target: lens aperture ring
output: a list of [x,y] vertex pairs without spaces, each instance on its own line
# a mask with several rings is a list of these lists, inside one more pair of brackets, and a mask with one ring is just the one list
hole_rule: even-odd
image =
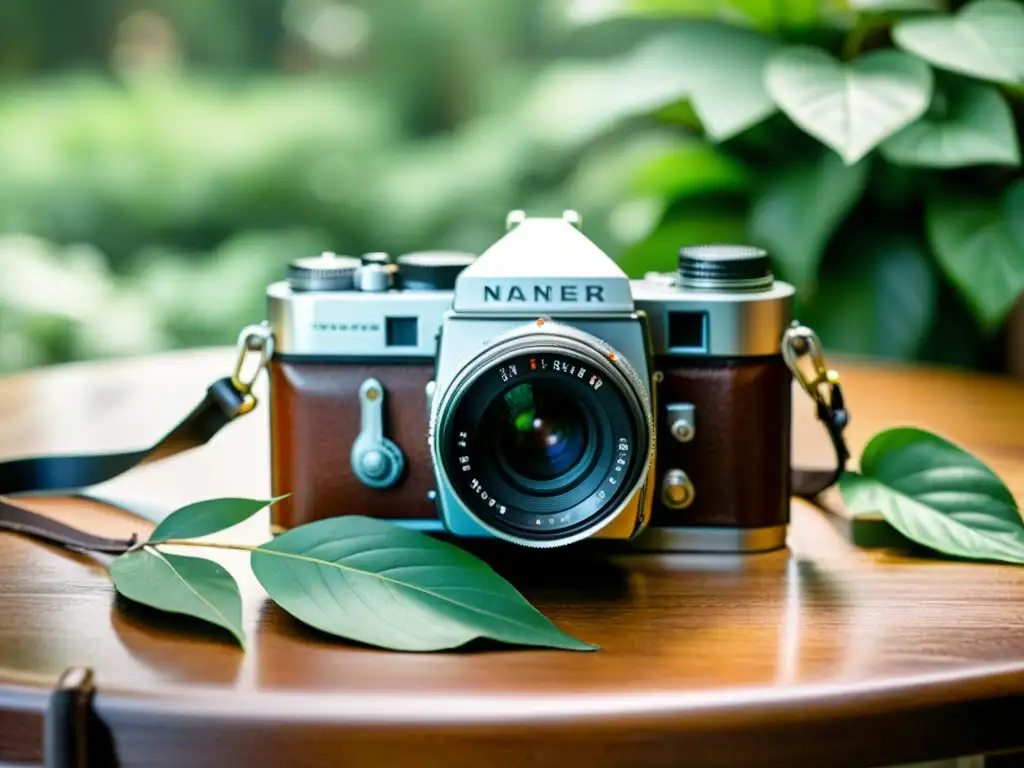
[[[496,536],[531,546],[556,546],[588,537],[615,518],[646,478],[653,456],[655,436],[650,394],[633,367],[605,342],[570,326],[544,321],[499,337],[462,369],[439,399],[431,427],[433,460],[473,518]],[[563,388],[602,424],[597,450],[594,468],[565,489],[549,493],[539,484],[535,494],[525,496],[501,482],[484,459],[480,441],[497,438],[494,423],[480,424],[485,408],[511,390],[529,382]]]

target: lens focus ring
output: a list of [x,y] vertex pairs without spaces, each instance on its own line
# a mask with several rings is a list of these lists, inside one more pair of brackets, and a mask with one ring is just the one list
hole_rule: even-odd
[[[605,343],[573,327],[549,322],[523,328],[501,337],[462,369],[438,401],[431,426],[434,464],[476,520],[496,536],[531,546],[555,546],[588,537],[616,517],[646,477],[653,455],[654,427],[648,391],[632,366]],[[565,448],[578,463],[559,477],[525,478],[515,471],[529,465],[528,457],[517,462],[500,461],[498,439],[506,420],[530,405],[523,399],[546,394],[563,396],[579,402],[579,418],[564,407],[565,428],[582,441]],[[537,426],[541,437],[550,437],[543,422]],[[571,432],[586,422],[586,436]],[[529,431],[533,424],[520,425]]]

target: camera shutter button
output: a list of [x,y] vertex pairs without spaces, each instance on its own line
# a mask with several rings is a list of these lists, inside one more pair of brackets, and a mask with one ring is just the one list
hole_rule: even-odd
[[361,430],[353,444],[350,459],[352,469],[357,478],[366,486],[381,489],[393,486],[398,480],[404,468],[404,456],[398,446],[384,435],[383,422],[384,388],[378,380],[371,378],[364,381],[359,390],[361,421]]

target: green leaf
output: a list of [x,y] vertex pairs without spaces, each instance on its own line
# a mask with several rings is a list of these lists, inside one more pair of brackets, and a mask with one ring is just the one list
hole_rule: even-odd
[[935,312],[937,300],[937,270],[933,267],[925,244],[904,229],[893,230],[860,227],[854,222],[845,229],[837,252],[829,256],[822,269],[818,292],[800,310],[801,320],[816,329],[826,349],[903,360],[916,358],[927,337]]
[[711,202],[695,201],[693,205],[687,205],[685,214],[675,216],[671,221],[664,222],[651,234],[623,251],[616,258],[617,263],[631,278],[641,278],[646,272],[663,272],[672,271],[676,268],[679,248],[688,245],[739,242],[746,236],[746,221],[741,213]]
[[847,64],[842,63],[820,49],[804,46],[784,48],[770,58],[765,74],[767,90],[780,108],[802,129],[839,153],[848,165],[854,164],[884,140],[922,115],[929,105],[933,84],[932,72],[926,64],[906,53],[888,50],[869,53]]
[[689,74],[676,65],[674,52],[664,45],[646,45],[628,54],[609,61],[560,63],[548,67],[536,78],[517,113],[525,134],[542,145],[555,149],[578,146],[594,139],[623,121],[645,114],[676,101],[685,93]]
[[482,636],[507,643],[589,651],[595,648],[560,631],[484,562],[452,545],[381,520],[346,515],[311,523],[289,531],[251,553],[252,571],[274,601],[297,619],[318,629],[367,644],[403,651],[424,651],[454,648]]
[[1024,525],[1010,491],[986,465],[956,445],[921,429],[902,427],[881,432],[869,442],[861,456],[861,474],[845,473],[839,483],[845,505],[853,512],[877,511],[904,536],[936,551],[959,557],[1024,564]]
[[930,243],[943,270],[961,294],[984,330],[990,332],[997,328],[1024,289],[1024,212],[1024,181],[1019,180],[1008,188],[1001,199],[991,199],[963,193],[938,195],[929,200],[926,213],[926,222]]
[[185,506],[173,512],[160,523],[150,536],[151,542],[173,539],[190,539],[208,535],[231,527],[249,518],[257,512],[283,498],[283,496],[269,500],[258,500],[242,498],[223,498],[206,500]]
[[645,161],[634,171],[630,190],[636,194],[654,196],[667,199],[676,199],[692,195],[727,192],[743,193],[748,189],[752,176],[743,164],[705,141],[690,138],[676,141]]
[[849,6],[858,11],[882,12],[893,11],[940,11],[943,7],[941,0],[849,0]]
[[762,72],[771,54],[779,48],[778,41],[750,30],[715,22],[691,21],[674,25],[670,32],[650,44],[650,54],[664,50],[660,58],[672,63],[673,68],[684,75],[685,91],[708,136],[717,142],[729,139],[774,113],[776,108],[763,83]]
[[230,573],[217,563],[204,558],[185,557],[158,551],[147,546],[141,549],[129,552],[113,560],[110,566],[111,577],[118,592],[127,598],[160,610],[188,615],[220,626],[230,631],[244,649],[246,644],[245,635],[242,625],[242,604],[238,587]]
[[758,0],[570,0],[566,9],[566,17],[575,24],[592,24],[622,17],[644,17],[663,22],[679,19],[711,19],[741,26],[754,27],[770,31],[785,27],[811,25],[819,19],[821,12],[841,5],[837,0],[826,2],[819,0],[790,0],[772,3]]
[[887,140],[880,148],[881,154],[893,163],[918,167],[953,168],[979,164],[1019,165],[1020,157],[1017,133],[1010,108],[1003,96],[993,87],[970,82],[949,81],[935,93],[933,111],[923,117]]
[[750,217],[750,239],[770,252],[783,277],[794,284],[798,291],[807,295],[812,292],[819,264],[830,237],[864,192],[867,181],[868,160],[849,166],[832,152],[822,152],[819,156],[784,169],[768,179],[762,191],[754,201]]
[[976,0],[966,5],[954,16],[938,16],[905,20],[894,27],[893,36],[897,45],[931,63],[937,67],[997,82],[1009,83],[1024,82],[1024,6],[1016,0]]

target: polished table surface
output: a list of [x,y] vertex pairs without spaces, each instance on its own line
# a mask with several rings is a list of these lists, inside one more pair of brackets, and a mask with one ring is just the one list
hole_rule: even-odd
[[[564,630],[602,647],[592,654],[484,646],[433,654],[394,653],[360,647],[308,630],[267,601],[239,552],[218,553],[241,583],[250,649],[245,655],[219,631],[119,600],[111,586],[103,557],[76,554],[0,532],[0,762],[39,764],[46,697],[66,668],[83,665],[95,671],[95,708],[121,765],[672,765],[877,765],[1024,748],[1024,568],[915,558],[893,551],[852,547],[839,517],[795,501],[787,549],[755,555],[627,555],[571,561],[516,552],[491,562]],[[231,350],[213,349],[104,364],[76,364],[0,378],[0,459],[36,454],[128,449],[152,442],[171,426],[233,362]],[[1002,476],[1018,499],[1024,496],[1024,384],[966,374],[843,361],[840,368],[853,417],[848,434],[855,458],[874,431],[897,424],[921,425],[965,445]],[[130,473],[95,492],[149,514],[213,496],[264,496],[269,492],[266,408],[231,425],[206,447]],[[114,508],[83,500],[35,499],[23,503],[108,536],[148,531],[150,524]],[[827,464],[827,444],[805,401],[797,398],[796,461]],[[254,543],[267,537],[267,516],[263,513],[224,536]]]

